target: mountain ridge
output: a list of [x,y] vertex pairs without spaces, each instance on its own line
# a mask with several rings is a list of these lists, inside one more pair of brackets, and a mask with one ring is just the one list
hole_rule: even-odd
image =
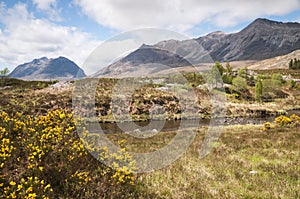
[[[227,34],[221,31],[216,31],[200,37],[192,39],[180,41],[176,40],[171,40],[161,41],[153,45],[147,45],[145,44],[125,57],[120,59],[116,62],[102,69],[96,73],[96,77],[118,77],[131,76],[130,71],[139,71],[137,74],[147,75],[147,72],[151,74],[153,70],[157,71],[160,64],[167,68],[180,67],[187,65],[198,65],[202,63],[211,63],[215,61],[225,62],[230,61],[263,60],[287,54],[300,49],[300,23],[294,22],[279,22],[270,20],[263,18],[258,18],[251,23],[239,32]],[[139,57],[147,57],[147,59],[136,59]],[[164,51],[168,51],[171,53],[166,53],[158,54]],[[175,65],[177,60],[182,61]],[[144,50],[148,47],[148,51]]]
[[209,48],[206,39],[207,36],[197,38],[197,40],[211,55],[214,60],[221,61],[229,61],[252,60],[261,60],[270,58],[290,53],[291,52],[300,48],[300,24],[298,23],[288,22],[286,23],[274,21],[262,18],[258,18],[251,23],[246,27],[240,31],[236,33],[227,34],[222,36],[222,40],[216,45],[214,49]]

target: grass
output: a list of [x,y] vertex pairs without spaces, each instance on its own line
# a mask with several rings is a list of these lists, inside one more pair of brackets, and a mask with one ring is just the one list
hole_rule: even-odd
[[16,88],[19,89],[40,89],[45,88],[50,85],[59,82],[57,81],[26,81],[18,79],[12,78],[2,77],[0,80],[0,85],[1,87],[5,87],[11,89],[11,88],[16,89]]
[[[225,128],[215,149],[208,156],[203,159],[199,159],[199,150],[204,136],[205,128],[200,129],[193,143],[187,152],[171,166],[149,174],[143,174],[138,178],[141,190],[146,190],[140,197],[146,197],[149,192],[157,198],[299,198],[300,191],[300,165],[299,161],[300,141],[300,132],[295,128],[291,129],[283,128],[278,131],[264,132],[261,130],[262,126],[230,126]],[[250,174],[251,171],[257,171],[257,174]],[[161,138],[156,141],[161,142]]]

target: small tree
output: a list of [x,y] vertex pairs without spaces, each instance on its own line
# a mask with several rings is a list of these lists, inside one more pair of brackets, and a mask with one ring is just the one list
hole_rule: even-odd
[[222,76],[225,70],[223,66],[217,61],[215,62],[215,66],[218,70],[220,74],[220,76]]
[[299,58],[295,64],[295,68],[297,69],[300,69],[300,61]]
[[255,87],[255,98],[257,101],[261,101],[262,100],[263,88],[262,79],[259,77],[257,77],[257,79]]
[[290,84],[291,88],[294,88],[296,84],[295,80],[291,79],[293,80],[290,80]]
[[289,63],[289,67],[290,71],[292,69],[294,69],[293,66],[293,59],[291,59]]
[[233,68],[231,67],[229,62],[226,62],[226,67],[225,65],[226,69],[226,73],[228,73],[228,75],[233,76]]
[[233,76],[233,69],[230,65],[229,62],[227,62],[225,67],[225,71],[222,75],[223,82],[228,84],[232,84]]
[[9,69],[7,68],[2,69],[4,70],[0,70],[1,80],[1,86],[4,86],[4,76],[5,78],[8,73],[9,73]]
[[211,69],[205,74],[205,81],[213,87],[218,87],[218,84],[222,83],[222,81],[219,68],[217,64],[213,65]]
[[253,79],[254,81],[254,77],[249,73],[249,71],[247,67],[243,68],[242,68],[238,70],[238,76],[239,76],[246,79],[247,85],[252,86],[254,84]]
[[2,70],[0,70],[0,73],[1,77],[5,77],[9,72],[9,69],[7,67]]
[[247,74],[247,72],[246,68],[240,68],[238,71],[238,76],[245,78],[246,78]]
[[291,59],[289,63],[289,69],[294,70],[299,70],[300,68],[300,59],[293,58],[295,59]]

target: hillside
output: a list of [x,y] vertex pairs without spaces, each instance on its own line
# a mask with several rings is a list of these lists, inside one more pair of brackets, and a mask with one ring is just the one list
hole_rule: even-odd
[[272,58],[259,61],[253,63],[248,65],[248,68],[252,70],[263,70],[282,69],[288,69],[288,64],[291,59],[298,58],[300,57],[300,50],[297,50],[295,51],[285,55],[279,56]]

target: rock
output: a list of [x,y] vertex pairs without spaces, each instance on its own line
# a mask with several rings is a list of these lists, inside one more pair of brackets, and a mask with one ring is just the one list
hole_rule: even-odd
[[249,174],[254,175],[258,174],[258,171],[253,170],[249,172]]
[[136,133],[140,133],[141,132],[140,129],[135,129],[134,132]]
[[158,130],[156,129],[152,129],[152,131],[150,132],[154,133],[158,133]]

